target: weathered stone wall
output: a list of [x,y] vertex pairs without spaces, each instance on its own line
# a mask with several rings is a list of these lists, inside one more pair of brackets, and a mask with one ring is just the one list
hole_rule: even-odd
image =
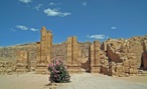
[[90,70],[90,56],[89,58],[90,50],[89,52],[91,43],[89,42],[85,42],[83,43],[79,43],[79,44],[81,51],[81,56],[80,63],[81,61],[81,66],[83,69],[83,71],[85,71],[89,72]]
[[0,61],[0,74],[12,74],[15,70],[15,63],[14,62],[4,61]]
[[[114,39],[109,39],[109,40],[105,42],[105,45],[103,43],[103,49],[107,51],[106,52],[108,56],[110,64],[109,66],[109,70],[108,74],[114,76],[112,75],[119,76],[124,76],[137,75],[139,70],[142,66],[143,65],[145,65],[145,59],[144,61],[145,57],[143,60],[143,55],[144,49],[142,48],[146,48],[142,45],[144,41],[145,40],[147,39],[146,35],[145,37],[135,37],[128,39],[118,39],[112,40]],[[105,46],[106,45],[107,45],[107,50]]]
[[66,60],[66,56],[67,50],[66,51],[67,43],[63,43],[61,44],[54,44],[52,50],[52,58],[55,59],[59,59]]
[[13,61],[13,62],[17,60],[17,52],[22,51],[29,51],[29,56],[30,54],[29,59],[30,59],[34,61],[35,61],[36,57],[36,47],[35,43],[29,43],[31,44],[26,44],[13,46],[5,47],[0,48],[0,60],[7,61]]

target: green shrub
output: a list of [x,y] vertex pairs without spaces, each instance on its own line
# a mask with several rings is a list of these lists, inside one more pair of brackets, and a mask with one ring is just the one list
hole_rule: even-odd
[[50,75],[49,80],[52,84],[54,82],[59,83],[63,83],[71,81],[70,80],[70,76],[67,70],[67,69],[64,64],[63,61],[59,60],[53,60],[52,63],[49,64],[48,69],[50,71]]

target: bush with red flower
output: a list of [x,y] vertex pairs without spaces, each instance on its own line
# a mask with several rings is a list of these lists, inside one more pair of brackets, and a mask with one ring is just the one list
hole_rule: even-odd
[[70,76],[67,70],[67,69],[64,64],[62,60],[53,60],[52,63],[49,64],[48,69],[50,71],[50,75],[49,80],[52,84],[54,82],[59,83],[63,83],[71,81],[70,80]]

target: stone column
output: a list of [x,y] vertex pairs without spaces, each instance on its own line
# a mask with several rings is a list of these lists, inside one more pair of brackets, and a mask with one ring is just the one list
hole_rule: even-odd
[[37,54],[37,61],[36,70],[35,68],[36,73],[47,73],[48,69],[47,71],[47,66],[51,61],[52,55],[51,57],[52,43],[53,36],[51,32],[51,31],[45,29],[47,28],[43,27],[42,26],[41,33],[41,37],[40,46],[39,43],[36,44],[38,49],[37,52],[38,56]]
[[100,64],[100,42],[98,41],[94,41],[94,57],[95,61],[94,59],[95,65]]
[[146,69],[147,69],[147,52],[143,53],[143,68]]
[[29,63],[30,65],[29,61],[30,63],[29,59],[29,55],[28,51],[18,51],[17,54],[17,59],[16,68],[16,72],[26,72],[30,70],[30,66]]
[[93,41],[95,42],[91,44],[90,49],[90,68],[91,66],[90,71],[92,73],[100,73],[100,42],[96,41]]
[[41,56],[40,62],[42,63],[46,62],[46,58],[47,54],[46,56],[47,50],[47,32],[45,27],[42,27],[41,32],[41,40],[40,44],[41,42],[40,47],[41,51],[40,49],[41,53],[40,57]]
[[102,47],[102,48],[106,53],[107,49],[107,42],[103,42]]
[[77,37],[75,36],[73,37],[69,37],[67,41],[67,63],[68,71],[71,73],[77,73],[81,72],[81,67],[79,59],[80,59],[79,56],[80,58],[80,53],[78,52],[81,52],[77,41]]
[[78,61],[78,48],[77,37],[75,36],[73,37],[72,38],[72,44],[73,48],[72,46],[73,57],[72,60],[74,65],[77,65]]
[[90,47],[90,57],[91,61],[90,59],[91,65],[91,67],[95,65],[95,59],[94,61],[95,57],[94,52],[95,54],[94,49],[94,44],[91,44]]
[[52,59],[51,55],[52,45],[52,33],[49,31],[47,31],[47,35],[46,44],[47,48],[45,49],[47,49],[46,53],[47,57],[47,62],[50,63],[51,61],[51,57]]
[[143,43],[143,48],[144,52],[147,52],[147,41],[146,39]]
[[37,61],[35,62],[40,63],[41,56],[40,52],[41,54],[40,47],[40,42],[36,42],[37,49],[36,50],[37,55],[36,56]]
[[143,44],[144,53],[143,54],[143,68],[146,69],[147,69],[147,40],[145,40]]
[[67,65],[71,65],[73,63],[72,60],[72,37],[69,37],[67,40]]

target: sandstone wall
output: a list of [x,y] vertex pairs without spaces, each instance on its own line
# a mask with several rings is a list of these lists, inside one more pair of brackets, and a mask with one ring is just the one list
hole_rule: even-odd
[[36,57],[36,47],[35,43],[29,43],[31,44],[26,44],[13,46],[0,48],[0,60],[6,61],[4,60],[9,61],[7,60],[12,61],[16,61],[17,59],[17,52],[22,51],[29,51],[29,56],[30,54],[29,59],[30,59],[34,61],[35,61]]
[[15,70],[15,63],[14,62],[4,61],[0,61],[0,74],[12,74]]

